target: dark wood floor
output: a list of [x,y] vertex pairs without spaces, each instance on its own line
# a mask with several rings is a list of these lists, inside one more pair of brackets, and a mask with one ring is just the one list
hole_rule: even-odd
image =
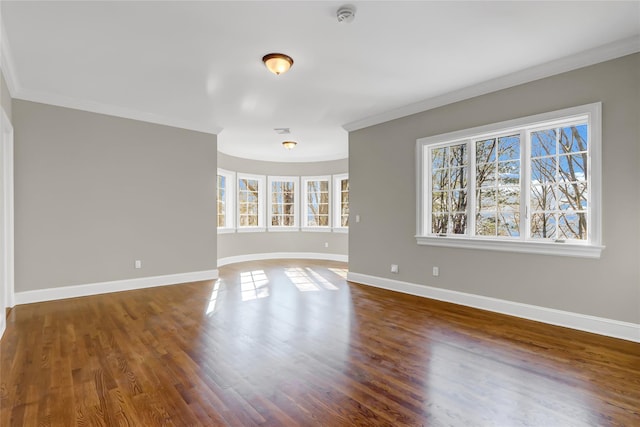
[[6,332],[0,344],[0,426],[225,425],[412,426],[575,426],[640,425],[640,345],[345,282],[346,264],[304,261],[266,261],[231,265],[220,269],[220,280],[19,306],[11,311]]

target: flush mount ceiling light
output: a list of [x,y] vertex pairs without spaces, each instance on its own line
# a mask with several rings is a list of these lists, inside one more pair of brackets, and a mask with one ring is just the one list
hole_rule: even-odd
[[355,8],[350,5],[346,5],[341,7],[337,10],[336,15],[338,22],[343,23],[349,23],[353,21],[355,17]]
[[271,53],[264,56],[262,60],[268,70],[277,75],[287,72],[293,64],[293,59],[287,55],[279,53]]
[[291,150],[296,147],[297,143],[298,142],[294,141],[288,140],[290,141],[286,141],[282,142],[282,144],[287,150]]

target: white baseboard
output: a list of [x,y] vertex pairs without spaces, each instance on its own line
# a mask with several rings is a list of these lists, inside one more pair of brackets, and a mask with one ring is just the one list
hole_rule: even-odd
[[346,255],[325,253],[299,252],[274,252],[270,253],[264,253],[250,254],[226,257],[218,259],[218,267],[239,262],[278,259],[309,259],[324,260],[344,262],[348,262],[348,256]]
[[357,273],[349,272],[346,280],[366,285],[423,297],[491,311],[546,323],[631,341],[640,343],[640,324],[636,324],[582,314],[504,300],[433,287]]
[[6,327],[6,309],[5,307],[4,311],[0,317],[0,340],[1,340],[5,331]]
[[24,304],[93,295],[161,286],[207,280],[214,280],[218,278],[218,269],[211,270],[156,276],[128,279],[88,284],[43,289],[30,291],[18,292],[15,293],[15,304]]

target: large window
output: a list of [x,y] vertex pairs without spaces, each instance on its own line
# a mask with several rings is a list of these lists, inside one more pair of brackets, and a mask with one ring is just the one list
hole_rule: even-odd
[[297,230],[298,224],[297,216],[298,184],[298,177],[277,177],[269,176],[269,217],[268,226],[270,230]]
[[330,215],[329,211],[330,197],[330,177],[303,177],[303,201],[304,199],[303,227],[311,229],[316,229],[321,230],[325,229],[329,230],[330,224]]
[[339,175],[334,175],[333,178],[334,187],[333,192],[334,196],[333,211],[334,212],[333,225],[334,230],[341,231],[347,231],[349,224],[349,180],[347,174],[341,174]]
[[260,231],[264,229],[264,188],[265,184],[264,176],[260,176],[243,174],[238,173],[237,177],[238,189],[238,230],[249,231]]
[[235,198],[234,196],[235,182],[235,173],[221,169],[218,169],[217,174],[217,227],[219,232],[223,232],[234,231],[234,209],[233,202]]
[[600,208],[600,103],[560,111],[418,140],[419,169],[418,186],[418,228],[417,239],[419,244],[465,247],[591,257],[598,257],[601,251]]

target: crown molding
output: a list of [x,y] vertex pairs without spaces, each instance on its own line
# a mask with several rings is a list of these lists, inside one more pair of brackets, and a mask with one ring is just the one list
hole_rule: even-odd
[[1,70],[8,88],[11,97],[15,97],[20,88],[16,73],[15,74],[14,62],[7,36],[4,23],[3,24],[0,7],[0,70]]
[[544,78],[636,53],[640,51],[640,36],[634,36],[604,45],[562,58],[555,60],[470,86],[389,111],[371,116],[345,124],[343,128],[350,132],[386,122],[453,103]]
[[161,116],[154,114],[133,109],[69,97],[56,94],[20,89],[12,98],[85,111],[139,121],[206,133],[211,134],[219,134],[224,128],[195,122]]

